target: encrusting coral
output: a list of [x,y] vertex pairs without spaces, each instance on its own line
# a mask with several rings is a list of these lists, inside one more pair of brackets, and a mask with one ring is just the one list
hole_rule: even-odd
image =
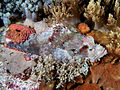
[[29,38],[30,34],[35,33],[35,30],[31,29],[26,26],[24,26],[17,24],[11,24],[9,27],[9,29],[10,30],[6,31],[6,38],[10,39],[12,41],[10,42],[23,43],[24,42]]
[[119,90],[120,88],[119,83],[120,85],[120,77],[119,79],[120,72],[120,68],[119,70],[120,64],[119,63],[114,65],[113,65],[109,63],[105,64],[102,64],[90,67],[91,75],[91,76],[90,80],[87,80],[87,83],[94,84],[95,84],[100,87],[101,87],[105,90],[108,89]]
[[23,55],[26,53],[22,52],[21,52],[6,48],[1,46],[0,49],[2,52],[0,54],[4,59],[0,60],[0,61],[4,62],[4,66],[5,65],[7,70],[11,73],[13,74],[11,75],[20,74],[18,73],[23,73],[24,70],[28,68],[36,65],[36,63],[32,60],[28,62],[25,60]]

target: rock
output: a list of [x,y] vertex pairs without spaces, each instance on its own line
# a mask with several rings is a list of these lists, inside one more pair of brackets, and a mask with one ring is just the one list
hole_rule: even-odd
[[23,24],[29,27],[33,28],[34,27],[34,23],[36,23],[31,20],[27,18],[26,19]]
[[39,21],[41,22],[36,22],[34,25],[34,29],[35,29],[37,34],[39,34],[48,30],[49,29],[47,23],[43,22],[45,21]]
[[25,54],[22,52],[17,51],[3,47],[0,47],[0,48],[2,51],[0,54],[0,56],[1,54],[3,58],[6,58],[2,60],[1,60],[4,64],[6,68],[10,71],[11,74],[16,74],[21,73],[26,69],[29,67],[31,67],[37,64],[33,61],[26,61],[23,55]]

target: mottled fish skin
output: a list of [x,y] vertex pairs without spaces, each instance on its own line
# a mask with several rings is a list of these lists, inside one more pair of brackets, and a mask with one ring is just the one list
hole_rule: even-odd
[[[55,55],[57,54],[61,54],[59,53],[61,51],[65,53],[66,50],[69,54],[70,51],[73,51],[73,53],[80,57],[83,57],[90,60],[90,62],[94,62],[98,60],[102,57],[107,54],[107,52],[103,46],[97,44],[94,42],[94,38],[91,36],[85,36],[79,33],[73,33],[73,35],[71,35],[71,31],[68,29],[58,25],[51,28],[50,31],[42,32],[40,35],[36,34],[31,34],[28,40],[27,40],[23,43],[19,43],[11,42],[6,45],[6,47],[21,51],[25,52],[27,54],[23,57],[25,57],[25,59],[29,61],[32,54],[41,55],[41,56],[45,55],[54,54],[55,56],[58,60],[59,61],[64,58],[62,54],[61,55],[60,57],[56,57],[60,55]],[[59,51],[58,49],[59,47]],[[58,50],[59,52],[57,52]],[[69,56],[68,54],[67,56]]]
[[25,51],[22,49],[22,45],[19,43],[15,43],[11,42],[7,44],[5,44],[6,47],[12,49],[20,51]]

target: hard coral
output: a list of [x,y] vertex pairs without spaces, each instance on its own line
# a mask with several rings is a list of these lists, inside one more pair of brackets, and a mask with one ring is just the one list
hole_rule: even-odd
[[28,38],[30,35],[30,34],[35,33],[35,30],[31,29],[26,26],[24,26],[17,24],[11,24],[9,27],[9,29],[6,33],[6,38],[11,39],[12,42],[21,43],[25,42]]

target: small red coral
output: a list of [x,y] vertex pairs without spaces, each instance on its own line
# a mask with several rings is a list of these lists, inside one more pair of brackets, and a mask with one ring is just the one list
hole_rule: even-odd
[[87,24],[83,23],[82,23],[78,25],[78,31],[83,34],[85,34],[90,31],[90,29]]
[[34,29],[30,29],[29,27],[17,24],[11,24],[9,27],[9,29],[6,33],[6,38],[8,38],[12,40],[12,42],[21,43],[25,42],[28,38],[29,38],[30,34],[35,33],[35,30]]

